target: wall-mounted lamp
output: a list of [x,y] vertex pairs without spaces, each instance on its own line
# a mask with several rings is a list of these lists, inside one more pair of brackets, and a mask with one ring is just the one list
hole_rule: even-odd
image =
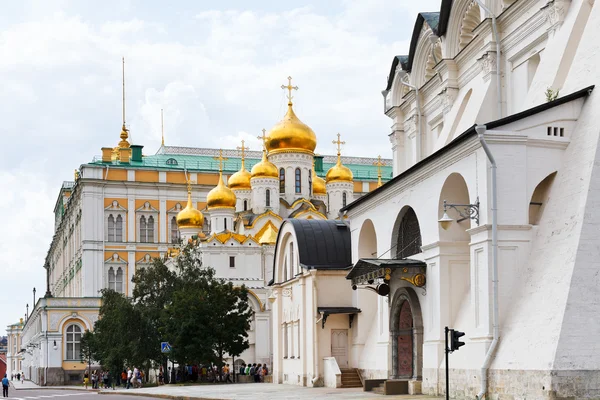
[[57,346],[56,340],[54,340],[53,343],[53,349],[56,350],[57,350],[58,347]]
[[447,210],[451,208],[457,211],[461,217],[461,218],[456,221],[459,223],[468,219],[472,219],[476,221],[477,225],[479,225],[479,201],[478,197],[475,204],[448,204],[445,199],[443,202],[444,208],[444,212],[442,218],[438,221],[443,230],[447,230],[451,224],[454,220],[448,215]]

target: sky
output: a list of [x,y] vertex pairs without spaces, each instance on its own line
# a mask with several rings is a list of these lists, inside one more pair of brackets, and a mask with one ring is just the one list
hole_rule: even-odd
[[6,255],[0,266],[0,336],[7,325],[18,321],[33,304],[33,286],[39,296],[45,294],[44,260],[54,232],[53,211],[62,181],[73,180],[73,170],[101,153],[100,148],[117,146],[122,120],[121,57],[125,57],[126,119],[133,143],[144,145],[144,154],[155,154],[161,143],[160,109],[164,109],[165,144],[234,149],[243,138],[253,151],[261,149],[256,135],[273,126],[285,113],[286,100],[281,86],[289,75],[300,89],[294,93],[294,107],[298,117],[316,132],[319,154],[335,154],[333,140],[339,131],[346,142],[343,155],[392,157],[388,138],[391,122],[383,113],[382,94],[394,55],[406,54],[418,11],[439,11],[440,0],[223,1],[105,0],[101,2],[73,0],[23,0],[3,3],[0,22],[0,253]]

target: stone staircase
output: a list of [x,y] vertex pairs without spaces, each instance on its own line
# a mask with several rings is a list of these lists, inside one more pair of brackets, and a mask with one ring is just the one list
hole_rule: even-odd
[[341,377],[342,384],[341,388],[353,388],[362,387],[362,383],[356,369],[341,369],[342,374]]

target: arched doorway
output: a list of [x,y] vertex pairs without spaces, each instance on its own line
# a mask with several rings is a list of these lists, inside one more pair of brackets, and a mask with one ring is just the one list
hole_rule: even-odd
[[391,355],[391,370],[389,374],[391,379],[414,379],[418,380],[422,379],[423,352],[423,325],[419,300],[414,290],[409,287],[404,287],[396,290],[392,303],[390,319],[390,331],[392,348]]

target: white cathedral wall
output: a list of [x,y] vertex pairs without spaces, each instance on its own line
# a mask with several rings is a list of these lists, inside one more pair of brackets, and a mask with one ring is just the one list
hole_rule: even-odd
[[[228,279],[242,278],[249,279],[262,280],[263,275],[262,266],[262,256],[260,246],[254,243],[248,246],[248,243],[240,244],[236,240],[231,240],[223,244],[215,240],[212,243],[202,244],[201,247],[203,262],[203,266],[214,268],[218,277]],[[235,257],[235,268],[230,268],[230,257]]]

